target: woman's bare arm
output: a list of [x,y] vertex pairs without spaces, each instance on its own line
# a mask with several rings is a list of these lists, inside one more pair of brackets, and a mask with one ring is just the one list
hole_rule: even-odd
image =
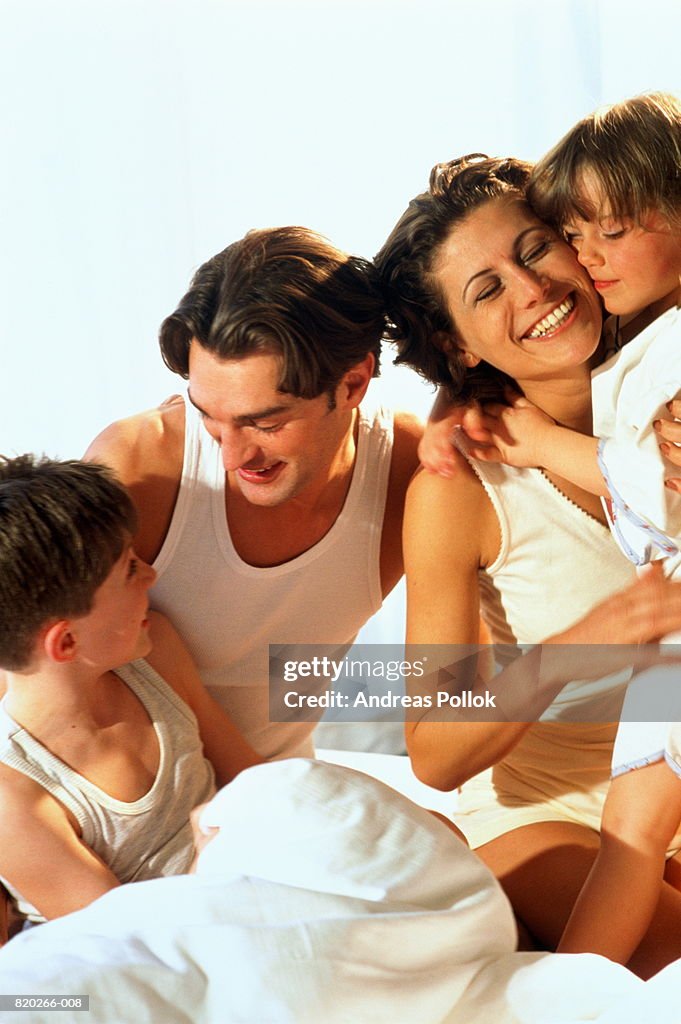
[[[489,683],[473,664],[472,685],[484,686],[498,694],[499,721],[459,720],[449,708],[417,710],[417,720],[406,722],[407,747],[416,776],[436,788],[449,791],[504,758],[567,682],[574,679],[601,678],[631,666],[643,668],[659,658],[656,645],[648,643],[681,627],[681,584],[666,580],[660,571],[654,571],[598,605],[571,627],[552,636],[508,666]],[[478,637],[479,596],[478,569],[495,561],[500,542],[499,529],[491,502],[469,466],[459,466],[454,480],[419,472],[410,486],[405,513],[404,549],[407,580],[407,641],[411,660],[418,658],[420,648],[435,645],[476,645]],[[586,666],[583,645],[594,645]],[[425,679],[433,694],[438,679]],[[417,693],[427,692],[420,684]]]

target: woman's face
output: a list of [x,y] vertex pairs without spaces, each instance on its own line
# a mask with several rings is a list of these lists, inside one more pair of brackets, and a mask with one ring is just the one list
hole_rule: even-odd
[[505,372],[520,384],[562,377],[589,362],[598,345],[602,319],[600,303],[586,271],[580,266],[572,249],[532,213],[524,201],[514,195],[487,201],[454,227],[435,261],[435,275],[457,330],[457,343],[466,365],[473,366],[482,360]]

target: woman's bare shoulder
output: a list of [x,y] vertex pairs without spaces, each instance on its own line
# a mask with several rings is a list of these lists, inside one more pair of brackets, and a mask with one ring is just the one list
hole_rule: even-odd
[[482,565],[491,564],[499,550],[500,530],[492,503],[477,475],[463,455],[457,453],[455,474],[447,478],[420,468],[414,476],[408,488],[405,516],[405,532],[417,535],[432,546],[439,541],[446,543],[456,542],[457,547],[466,549]]

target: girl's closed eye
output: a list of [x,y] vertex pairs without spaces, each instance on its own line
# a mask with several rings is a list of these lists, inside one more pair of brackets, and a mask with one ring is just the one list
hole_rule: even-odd
[[130,560],[128,564],[127,579],[129,580],[135,577],[138,569],[138,559],[133,557]]

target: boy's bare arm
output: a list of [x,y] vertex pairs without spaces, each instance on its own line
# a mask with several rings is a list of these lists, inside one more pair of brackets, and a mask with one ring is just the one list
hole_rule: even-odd
[[99,857],[82,842],[65,808],[37,783],[6,765],[0,765],[0,800],[2,807],[0,818],[0,874],[48,920],[84,907],[102,894],[119,885],[119,881]]
[[150,612],[150,632],[153,648],[147,659],[152,666],[191,708],[196,716],[205,754],[215,769],[217,782],[220,787],[230,781],[244,768],[263,762],[264,758],[251,747],[226,712],[210,695],[204,686],[191,656],[177,632],[167,618],[158,612]]

